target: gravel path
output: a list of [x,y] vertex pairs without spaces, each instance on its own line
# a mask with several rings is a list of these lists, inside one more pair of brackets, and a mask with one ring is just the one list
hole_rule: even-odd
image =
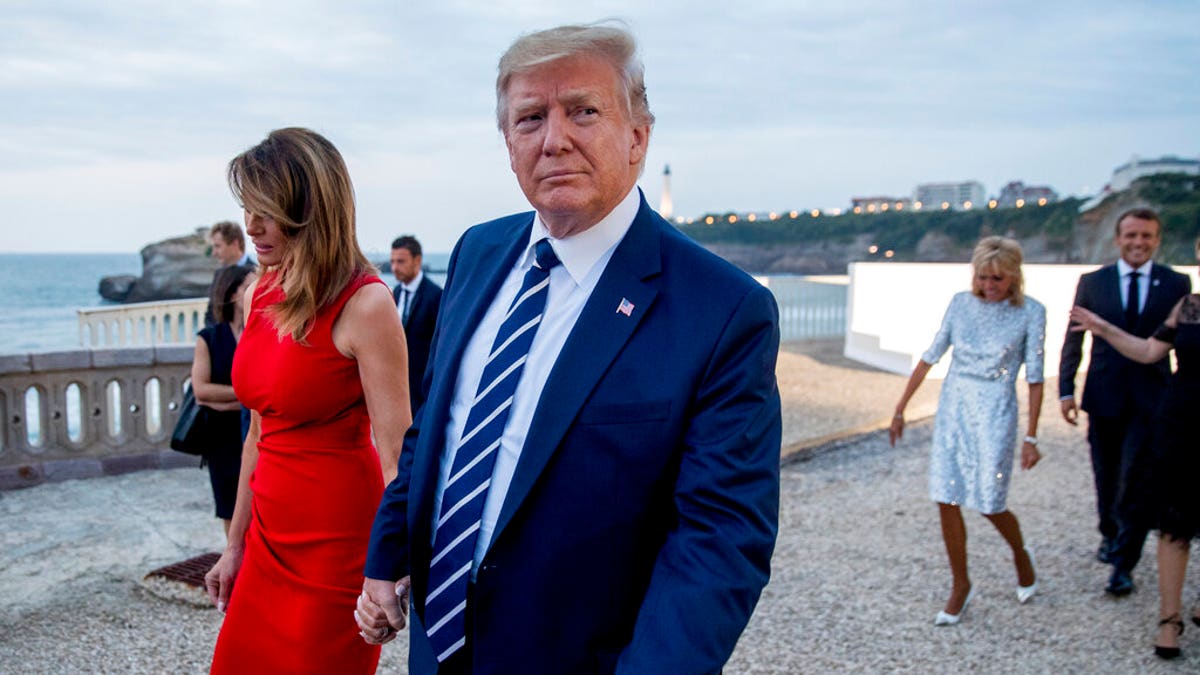
[[[1066,427],[1047,405],[1042,434],[1046,459],[1035,470],[1015,476],[1009,501],[1038,557],[1041,591],[1027,606],[1017,605],[1010,553],[984,518],[968,513],[970,563],[977,594],[960,626],[934,629],[931,622],[950,588],[935,509],[924,494],[930,423],[914,423],[900,448],[888,448],[885,433],[865,431],[886,422],[904,379],[842,360],[834,343],[787,344],[780,360],[780,386],[785,402],[785,452],[781,530],[772,579],[726,673],[915,672],[984,672],[1151,673],[1200,672],[1200,631],[1191,625],[1182,640],[1185,657],[1173,665],[1157,661],[1150,650],[1157,605],[1153,541],[1134,576],[1139,590],[1127,599],[1111,600],[1101,590],[1109,570],[1092,558],[1097,539],[1086,445],[1082,430]],[[195,469],[176,469],[46,485],[0,494],[0,673],[206,673],[221,616],[215,610],[180,600],[164,600],[140,581],[148,570],[221,547],[220,525],[212,518],[206,473]],[[405,642],[398,640],[385,648],[380,673],[404,673]],[[938,387],[931,381],[910,410],[910,419],[932,411]],[[1186,593],[1189,608],[1200,581],[1194,564]]]

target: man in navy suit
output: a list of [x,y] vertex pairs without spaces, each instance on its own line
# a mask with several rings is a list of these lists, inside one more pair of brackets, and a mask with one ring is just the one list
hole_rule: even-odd
[[[1097,557],[1114,567],[1105,590],[1118,597],[1133,591],[1132,571],[1139,560],[1148,530],[1145,510],[1149,487],[1141,484],[1136,468],[1139,456],[1148,451],[1154,413],[1169,376],[1167,359],[1146,366],[1125,358],[1103,340],[1094,335],[1081,408],[1088,413],[1088,438],[1091,450],[1102,541]],[[1116,221],[1114,242],[1121,255],[1117,262],[1080,277],[1074,302],[1138,337],[1148,337],[1160,326],[1178,300],[1191,291],[1190,279],[1164,265],[1151,262],[1161,240],[1161,219],[1152,209],[1138,208],[1122,213]],[[1066,422],[1076,425],[1078,412],[1075,401],[1075,375],[1081,359],[1083,333],[1067,330],[1060,361],[1060,408]]]
[[[501,218],[469,229],[453,251],[426,380],[428,398],[403,447],[398,478],[387,487],[374,524],[357,618],[365,640],[384,643],[406,622],[396,598],[411,592],[410,673],[701,673],[718,672],[728,659],[766,584],[777,531],[781,418],[774,370],[779,340],[776,305],[768,289],[682,235],[650,209],[637,186],[653,121],[633,38],[623,27],[591,25],[562,27],[522,36],[500,60],[497,113],[513,172],[535,212]],[[466,419],[490,388],[483,379],[505,325],[510,299],[538,274],[549,279],[548,296],[500,437],[478,523],[434,554],[443,526],[460,515],[447,497],[461,486],[456,454],[468,446]],[[468,550],[458,574],[438,583],[433,570],[464,536]],[[466,576],[463,599],[449,614],[433,616],[435,604]],[[444,650],[445,632],[457,623],[464,635]]]
[[394,240],[391,246],[390,267],[399,284],[392,291],[404,328],[407,346],[410,402],[414,415],[424,400],[421,384],[426,366],[437,317],[442,289],[424,274],[422,264],[422,247],[414,236],[405,235]]

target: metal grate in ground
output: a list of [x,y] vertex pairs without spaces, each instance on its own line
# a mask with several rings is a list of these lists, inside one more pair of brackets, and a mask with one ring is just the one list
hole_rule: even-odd
[[220,553],[211,552],[154,570],[145,575],[144,579],[149,580],[156,577],[169,581],[180,582],[204,590],[204,576],[220,558]]

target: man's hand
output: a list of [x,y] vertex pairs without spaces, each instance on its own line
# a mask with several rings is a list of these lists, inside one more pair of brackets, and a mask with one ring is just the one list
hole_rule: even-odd
[[1078,411],[1073,396],[1060,400],[1060,408],[1062,416],[1065,421],[1073,426],[1077,426]]
[[360,630],[360,634],[368,644],[385,644],[395,638],[398,632],[407,626],[408,598],[410,578],[405,577],[396,582],[364,578],[363,591],[358,600],[354,618]]

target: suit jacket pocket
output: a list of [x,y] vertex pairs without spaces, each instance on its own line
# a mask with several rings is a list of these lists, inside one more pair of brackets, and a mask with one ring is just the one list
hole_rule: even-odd
[[671,403],[668,399],[656,401],[636,401],[616,403],[593,403],[584,407],[577,420],[578,425],[597,425],[630,424],[663,421],[669,418]]

